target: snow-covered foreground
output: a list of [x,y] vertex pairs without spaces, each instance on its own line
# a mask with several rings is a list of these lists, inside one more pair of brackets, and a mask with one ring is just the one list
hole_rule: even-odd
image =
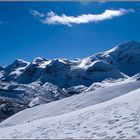
[[[139,102],[140,96],[140,89],[135,90],[129,93],[113,99],[99,104],[94,105],[75,111],[61,115],[56,116],[52,117],[48,117],[40,119],[30,122],[13,126],[1,128],[0,131],[0,138],[139,138],[140,136],[140,106]],[[25,117],[23,114],[23,119],[27,117],[25,113]],[[40,113],[39,111],[38,114]]]
[[102,87],[99,87],[94,91],[84,93],[70,97],[56,101],[46,104],[38,106],[32,108],[26,109],[14,115],[0,124],[0,126],[8,126],[26,123],[27,122],[35,120],[40,119],[47,117],[51,117],[67,113],[93,105],[112,99],[130,92],[136,89],[140,88],[140,81],[136,79],[140,78],[139,74],[131,78],[129,78],[123,81],[117,81],[111,83],[109,82],[98,83]]

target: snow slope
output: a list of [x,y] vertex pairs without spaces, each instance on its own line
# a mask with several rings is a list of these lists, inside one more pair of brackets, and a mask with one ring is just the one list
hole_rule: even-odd
[[[140,96],[140,89],[138,89],[126,94],[119,97],[102,103],[94,105],[75,111],[60,115],[52,117],[47,117],[38,119],[34,121],[9,127],[1,128],[0,131],[0,138],[21,138],[19,139],[26,138],[26,139],[33,138],[41,138],[49,139],[52,138],[64,138],[62,139],[71,138],[94,138],[98,139],[102,138],[111,139],[120,139],[124,138],[126,139],[131,138],[135,139],[140,137],[140,106],[139,102]],[[21,120],[27,117],[27,115],[23,113],[22,116]],[[39,111],[38,114],[40,113]]]
[[[131,78],[127,79],[123,81],[113,81],[115,82],[110,81],[103,82],[101,87],[99,87],[94,91],[87,92],[60,100],[56,101],[46,104],[31,108],[24,110],[14,115],[6,120],[0,124],[0,126],[8,126],[20,124],[39,119],[47,117],[51,117],[54,116],[59,115],[70,112],[86,107],[106,101],[117,97],[127,93],[136,89],[140,88],[140,80],[139,82],[140,75],[138,74]],[[23,118],[24,114],[26,117]]]

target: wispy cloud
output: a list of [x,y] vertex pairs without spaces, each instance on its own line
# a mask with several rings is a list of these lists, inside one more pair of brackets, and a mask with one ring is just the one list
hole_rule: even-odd
[[30,12],[33,16],[37,17],[41,17],[41,18],[45,17],[45,14],[41,13],[36,10],[30,10]]
[[77,16],[68,16],[64,14],[60,15],[55,14],[57,13],[52,12],[52,11],[46,14],[46,15],[37,11],[32,12],[33,17],[34,16],[37,16],[41,18],[40,20],[42,23],[50,25],[51,24],[61,24],[71,26],[74,24],[84,24],[94,22],[100,22],[106,20],[111,19],[115,17],[118,17],[130,12],[134,12],[134,10],[132,9],[127,9],[129,10],[124,9],[121,9],[117,10],[105,10],[103,13],[99,14],[84,14]]

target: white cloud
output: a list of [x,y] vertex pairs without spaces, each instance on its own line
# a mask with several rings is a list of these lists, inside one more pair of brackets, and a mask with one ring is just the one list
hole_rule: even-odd
[[132,9],[127,9],[129,10],[124,9],[120,9],[118,10],[105,10],[103,13],[99,14],[84,14],[77,16],[68,16],[64,14],[63,14],[60,16],[53,12],[52,11],[48,13],[45,15],[36,11],[33,15],[36,16],[42,17],[42,19],[40,21],[45,24],[61,24],[65,25],[72,26],[72,24],[84,24],[94,22],[100,22],[105,20],[114,18],[115,17],[121,16],[129,12],[134,12],[134,10]]

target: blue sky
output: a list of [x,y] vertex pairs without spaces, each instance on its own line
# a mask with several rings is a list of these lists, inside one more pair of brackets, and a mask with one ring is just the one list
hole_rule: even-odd
[[[14,2],[0,2],[0,65],[5,66],[9,64],[17,58],[23,59],[29,61],[33,60],[34,58],[39,56],[50,59],[57,58],[66,58],[70,59],[79,58],[83,58],[98,52],[110,49],[110,48],[114,47],[119,43],[125,42],[131,40],[135,40],[140,41],[140,4],[137,2],[107,2],[103,3],[93,2],[88,3],[76,2],[26,2],[22,3]],[[107,10],[112,10],[106,13],[105,11]]]

